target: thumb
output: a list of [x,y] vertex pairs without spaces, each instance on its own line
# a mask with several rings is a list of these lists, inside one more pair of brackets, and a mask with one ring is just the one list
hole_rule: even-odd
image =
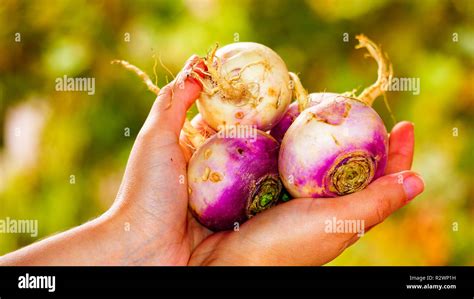
[[372,183],[364,190],[353,194],[341,197],[333,203],[340,206],[340,218],[347,219],[359,219],[365,221],[365,227],[370,227],[380,223],[385,220],[388,216],[409,202],[424,190],[424,183],[422,178],[417,174],[411,171],[403,171],[398,173],[387,175],[378,179]]
[[190,57],[181,71],[174,80],[161,89],[154,103],[142,129],[147,132],[171,133],[170,135],[178,142],[178,137],[186,116],[186,112],[199,96],[202,90],[202,85],[196,77],[197,74],[202,74],[200,70],[204,70],[204,65],[198,56],[194,55]]

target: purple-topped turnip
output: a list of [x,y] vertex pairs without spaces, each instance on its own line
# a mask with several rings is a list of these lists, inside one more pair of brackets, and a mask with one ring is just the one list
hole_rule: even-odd
[[371,106],[374,99],[384,92],[382,88],[384,83],[392,76],[392,70],[381,51],[376,45],[364,36],[358,36],[359,42],[358,47],[366,47],[371,55],[376,59],[379,65],[378,80],[370,87],[364,90],[356,99],[343,95],[330,97],[316,105],[305,109],[295,120],[284,135],[279,156],[279,168],[280,176],[285,187],[293,197],[333,197],[352,193],[363,189],[373,180],[381,176],[384,172],[387,160],[388,140],[388,135],[382,120]]
[[201,224],[213,230],[224,230],[233,228],[237,223],[241,224],[254,215],[275,205],[279,199],[282,186],[278,173],[278,159],[279,143],[269,135],[259,130],[254,130],[255,134],[252,138],[231,138],[219,132],[208,139],[193,155],[189,162],[188,168],[189,202],[191,211]]

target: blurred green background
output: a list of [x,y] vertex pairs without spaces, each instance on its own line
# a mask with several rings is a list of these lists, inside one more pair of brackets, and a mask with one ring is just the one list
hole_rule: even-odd
[[[109,62],[113,59],[126,59],[153,75],[153,54],[160,55],[165,65],[176,74],[190,54],[204,55],[217,42],[223,45],[239,40],[260,42],[272,48],[282,56],[291,71],[299,73],[306,88],[312,91],[342,92],[370,85],[376,78],[376,65],[373,60],[364,58],[364,50],[354,50],[356,33],[364,33],[382,46],[392,60],[396,77],[421,78],[421,94],[415,95],[409,91],[388,92],[388,100],[397,120],[410,120],[416,124],[416,151],[414,167],[426,179],[426,191],[421,196],[374,229],[334,261],[331,265],[474,265],[474,183],[474,91],[474,3],[470,1],[397,1],[370,0],[334,1],[248,1],[178,0],[148,1],[4,1],[0,2],[0,78],[1,120],[0,169],[0,219],[38,219],[40,235],[35,239],[26,234],[0,234],[0,255],[24,246],[44,237],[80,224],[104,212],[114,200],[133,141],[155,98],[134,75]],[[84,92],[59,92],[55,90],[55,79],[63,77],[95,77],[96,93],[91,96]],[[388,129],[394,125],[381,97],[373,105],[383,118]],[[158,64],[158,85],[163,86],[171,76]]]

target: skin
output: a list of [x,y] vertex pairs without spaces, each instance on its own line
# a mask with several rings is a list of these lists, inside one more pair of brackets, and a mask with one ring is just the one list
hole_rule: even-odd
[[[179,136],[187,110],[201,92],[201,85],[192,78],[187,78],[183,89],[172,83],[161,90],[133,146],[120,189],[113,205],[107,212],[94,220],[1,257],[0,265],[321,265],[331,261],[358,239],[356,233],[325,234],[324,219],[364,219],[367,229],[380,223],[391,214],[405,205],[423,190],[423,180],[410,170],[413,155],[414,137],[413,124],[406,122],[398,123],[391,132],[388,162],[385,175],[360,192],[333,199],[295,199],[266,211],[251,219],[241,226],[239,231],[226,231],[213,234],[195,221],[188,211],[187,183],[180,184],[179,175],[186,175],[186,160],[182,149],[179,144]],[[185,68],[194,62],[197,57],[192,57]]]

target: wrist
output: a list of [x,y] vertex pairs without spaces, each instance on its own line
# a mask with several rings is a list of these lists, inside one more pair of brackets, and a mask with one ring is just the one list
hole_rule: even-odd
[[145,211],[141,210],[127,209],[123,207],[113,207],[98,218],[101,234],[104,238],[108,240],[111,257],[115,264],[120,265],[185,265],[188,259],[182,260],[178,258],[183,248],[175,244],[171,244],[166,236],[160,235],[158,228],[160,224],[153,220]]

